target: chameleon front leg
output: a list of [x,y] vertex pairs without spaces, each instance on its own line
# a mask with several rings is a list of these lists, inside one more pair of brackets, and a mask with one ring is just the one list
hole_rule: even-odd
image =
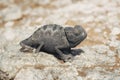
[[71,61],[73,60],[73,58],[72,54],[68,53],[70,54],[67,54],[63,53],[63,51],[61,49],[65,48],[61,46],[56,46],[58,47],[55,47],[56,52],[58,53],[60,57],[64,62]]
[[41,49],[43,47],[44,43],[43,42],[41,43],[40,44],[37,48],[35,52],[36,53],[38,53]]
[[34,56],[36,61],[37,63],[36,57],[37,57],[39,52],[44,45],[43,41],[42,43],[40,43],[38,47],[37,47],[35,51],[32,52],[36,53],[38,53]]

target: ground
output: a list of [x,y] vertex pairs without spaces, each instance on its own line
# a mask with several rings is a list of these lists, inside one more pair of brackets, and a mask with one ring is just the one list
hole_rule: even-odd
[[[63,0],[65,1],[57,0],[0,0],[0,72],[1,70],[0,75],[2,77],[6,74],[7,78],[6,80],[12,79],[15,80],[120,80],[120,1],[118,0]],[[67,26],[71,26],[72,27],[77,24],[83,26],[84,28],[87,32],[88,36],[81,44],[76,47],[76,49],[81,49],[85,52],[80,53],[80,55],[75,56],[75,58],[72,62],[68,62],[64,63],[58,60],[53,56],[49,54],[42,52],[38,54],[32,53],[23,53],[19,51],[20,47],[19,43],[22,39],[23,40],[29,36],[42,25],[44,25],[45,24],[57,24],[61,25],[65,27]]]

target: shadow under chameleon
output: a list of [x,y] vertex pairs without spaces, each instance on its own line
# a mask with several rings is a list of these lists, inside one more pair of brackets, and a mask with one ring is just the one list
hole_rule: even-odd
[[[85,52],[81,49],[71,49],[71,52],[70,52],[72,55],[74,57],[81,54],[82,53],[83,53]],[[55,54],[47,53],[53,55],[55,57],[60,60],[61,60],[60,56],[57,54]]]

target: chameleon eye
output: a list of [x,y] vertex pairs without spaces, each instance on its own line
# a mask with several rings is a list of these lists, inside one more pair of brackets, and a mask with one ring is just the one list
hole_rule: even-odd
[[75,28],[74,33],[76,36],[80,35],[79,31],[76,29]]
[[75,33],[75,36],[79,36],[79,34],[77,33]]

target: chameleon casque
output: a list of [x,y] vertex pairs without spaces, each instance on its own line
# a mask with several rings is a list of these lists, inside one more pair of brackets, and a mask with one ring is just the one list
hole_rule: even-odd
[[66,61],[70,61],[68,60],[73,59],[73,55],[71,53],[71,48],[73,48],[77,46],[79,44],[87,37],[87,33],[86,32],[81,26],[77,25],[76,25],[73,27],[63,27],[59,25],[55,24],[50,24],[42,26],[37,30],[28,38],[20,42],[20,44],[22,48],[20,49],[23,53],[24,52],[35,49],[37,50],[34,52],[39,53],[37,52],[41,51],[53,54],[57,54],[59,57],[59,59],[61,59],[66,62]]

